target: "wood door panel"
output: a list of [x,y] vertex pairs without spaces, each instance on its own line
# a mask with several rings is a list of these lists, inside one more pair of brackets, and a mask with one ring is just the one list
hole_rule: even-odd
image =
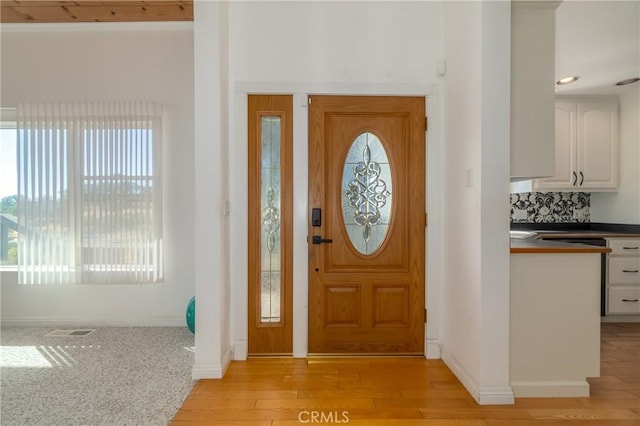
[[373,307],[373,316],[372,327],[409,327],[409,312],[410,308],[409,297],[409,285],[372,285]]
[[[309,235],[333,240],[330,244],[309,244],[309,352],[316,353],[414,354],[424,353],[425,223],[425,99],[409,97],[360,97],[312,96],[309,111],[309,210],[320,207],[324,213],[320,227],[309,226]],[[365,200],[365,218],[373,217],[370,230],[375,228],[377,217],[385,221],[383,209],[390,212],[387,234],[376,249],[352,245],[343,212],[343,199],[349,208],[356,208],[344,180],[346,158],[349,153],[353,154],[349,163],[355,177],[357,170],[373,172],[369,175],[351,178],[357,190],[356,200]],[[361,161],[355,158],[358,153],[351,150],[357,137],[368,132],[382,146],[384,153],[370,154],[368,138]],[[358,222],[356,213],[350,210],[353,217],[351,232],[360,232],[366,242],[365,222]],[[386,192],[375,193],[376,185],[382,185]]]
[[323,302],[325,313],[325,327],[360,327],[361,309],[362,304],[361,287],[350,285],[325,285],[325,297]]

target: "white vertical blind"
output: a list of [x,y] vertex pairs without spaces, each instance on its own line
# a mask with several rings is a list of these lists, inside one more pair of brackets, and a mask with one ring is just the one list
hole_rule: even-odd
[[161,172],[162,108],[160,104],[139,102],[95,103],[39,103],[19,105],[17,113],[18,173],[18,222],[20,227],[18,257],[19,280],[21,284],[101,283],[147,283],[160,281],[163,277],[162,260],[162,199]]

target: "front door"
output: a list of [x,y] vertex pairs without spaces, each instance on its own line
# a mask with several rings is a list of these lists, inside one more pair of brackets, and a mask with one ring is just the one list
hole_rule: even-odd
[[424,354],[425,299],[425,97],[373,97],[311,96],[309,110],[309,353],[314,354]]

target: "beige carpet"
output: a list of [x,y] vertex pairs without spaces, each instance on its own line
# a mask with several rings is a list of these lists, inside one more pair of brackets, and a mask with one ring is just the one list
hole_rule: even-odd
[[165,327],[99,328],[84,337],[46,336],[53,328],[11,328],[1,328],[0,371],[1,381],[0,404],[0,422],[3,426],[18,425],[22,426],[123,425],[167,425],[190,392],[195,382],[191,378],[194,338],[186,327]]

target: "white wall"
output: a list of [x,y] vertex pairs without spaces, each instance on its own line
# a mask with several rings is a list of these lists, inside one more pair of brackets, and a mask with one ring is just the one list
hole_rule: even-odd
[[446,3],[444,20],[447,69],[445,81],[445,242],[445,277],[443,359],[480,404],[513,404],[513,394],[509,385],[509,265],[508,216],[510,72],[510,4],[506,2]]
[[631,224],[640,224],[640,88],[637,84],[630,86],[619,96],[620,130],[620,147],[619,152],[620,160],[619,191],[610,193],[591,193],[591,222]]
[[228,4],[215,2],[196,2],[194,6],[195,106],[195,155],[194,159],[196,192],[198,196],[195,201],[195,226],[198,231],[195,236],[195,257],[196,329],[195,343],[196,347],[195,361],[192,373],[193,379],[222,377],[231,357],[230,324],[229,233],[227,218],[225,214],[225,201],[228,197],[229,180],[227,159],[229,110],[228,105]]
[[[437,65],[442,57],[442,6],[438,3],[422,2],[404,3],[360,2],[231,2],[229,14],[229,83],[234,94],[230,108],[234,113],[230,147],[231,245],[231,330],[237,359],[246,354],[247,325],[246,224],[246,93],[297,93],[294,109],[294,158],[301,159],[294,164],[294,247],[298,248],[294,254],[294,311],[298,316],[294,322],[294,353],[298,356],[306,356],[306,266],[307,251],[306,156],[307,143],[306,122],[306,94],[399,94],[428,95],[434,107],[429,113],[433,127],[428,136],[429,145],[440,144],[438,107],[440,103],[437,89],[432,86],[438,83]],[[432,339],[434,348],[439,348],[441,321],[438,286],[442,285],[441,278],[428,272],[427,297],[430,314],[427,336]],[[429,181],[429,201],[439,207],[437,185],[441,184],[442,178]],[[435,155],[429,173],[438,171],[437,145],[428,150]],[[433,258],[428,259],[435,268],[439,261],[438,244],[434,244]],[[439,221],[438,213],[430,215],[430,224],[437,228]],[[439,230],[435,229],[430,235],[437,235]]]
[[18,102],[39,101],[122,100],[144,100],[161,102],[164,107],[164,213],[165,282],[159,284],[129,285],[18,286],[16,272],[1,272],[1,309],[3,325],[55,324],[114,325],[185,325],[184,313],[188,301],[194,294],[194,225],[193,221],[194,189],[193,159],[194,155],[193,103],[193,32],[191,23],[157,23],[153,24],[50,24],[2,25],[1,44],[1,107],[14,107]]
[[481,335],[480,331],[481,299],[481,191],[480,185],[482,112],[481,69],[481,16],[482,4],[478,2],[449,4],[445,5],[445,52],[447,63],[447,73],[445,81],[445,171],[445,209],[447,213],[445,220],[445,269],[446,273],[443,357],[461,365],[474,382],[479,382],[481,375]]

